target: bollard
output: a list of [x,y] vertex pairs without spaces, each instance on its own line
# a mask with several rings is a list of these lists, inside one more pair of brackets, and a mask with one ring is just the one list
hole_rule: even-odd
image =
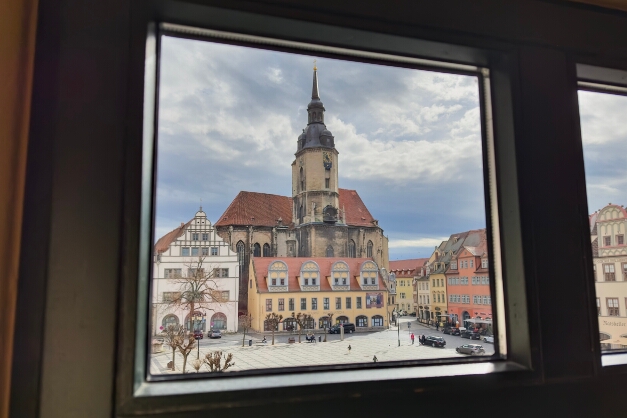
[[249,346],[252,346],[252,339],[249,339]]
[[321,336],[319,336],[319,342],[321,342]]

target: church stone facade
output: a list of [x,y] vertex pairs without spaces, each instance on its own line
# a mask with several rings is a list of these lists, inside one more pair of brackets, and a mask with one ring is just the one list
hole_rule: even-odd
[[377,221],[370,213],[356,191],[339,188],[338,173],[338,152],[335,146],[335,139],[324,123],[325,109],[319,95],[317,71],[314,67],[312,97],[308,107],[308,123],[297,141],[297,148],[292,165],[292,192],[290,197],[243,191],[238,194],[215,225],[220,236],[227,241],[238,254],[240,265],[240,312],[246,311],[248,269],[250,257],[330,257],[371,258],[382,268],[388,269],[388,241]]

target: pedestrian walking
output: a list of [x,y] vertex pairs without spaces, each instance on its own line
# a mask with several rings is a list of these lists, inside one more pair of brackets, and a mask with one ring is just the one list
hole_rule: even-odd
[[411,336],[410,336],[412,344],[413,346],[415,337],[414,333],[411,333]]

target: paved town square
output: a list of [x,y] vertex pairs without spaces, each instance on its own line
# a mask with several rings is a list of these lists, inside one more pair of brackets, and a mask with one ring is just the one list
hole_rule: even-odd
[[[483,346],[488,356],[494,353],[494,345],[480,341],[472,341],[449,335],[445,335],[431,327],[425,327],[412,319],[402,318],[400,331],[395,327],[379,332],[346,334],[343,342],[337,334],[327,335],[327,342],[318,342],[318,336],[324,341],[324,333],[316,334],[316,343],[308,343],[302,334],[302,343],[298,344],[298,334],[275,334],[275,346],[271,345],[271,333],[246,335],[245,347],[242,347],[242,334],[225,334],[220,340],[209,340],[205,338],[201,341],[199,353],[201,359],[207,353],[218,350],[233,354],[234,366],[227,371],[237,371],[272,368],[373,362],[375,355],[378,362],[445,358],[465,356],[455,352],[455,348],[464,344],[479,344]],[[183,359],[182,354],[176,353],[176,371],[169,370],[166,364],[172,360],[172,351],[164,346],[164,352],[151,354],[151,374],[165,374],[182,373]],[[447,343],[445,349],[419,345],[417,336],[421,334],[443,336]],[[197,358],[198,351],[194,350],[189,356],[186,368],[186,373],[195,372],[190,362]],[[410,337],[412,331],[417,338],[412,346]],[[296,343],[287,343],[288,338],[296,338]],[[268,343],[260,343],[265,334]],[[253,342],[252,347],[248,345],[251,338]],[[199,371],[207,371],[204,365]],[[400,334],[400,346],[397,344]]]

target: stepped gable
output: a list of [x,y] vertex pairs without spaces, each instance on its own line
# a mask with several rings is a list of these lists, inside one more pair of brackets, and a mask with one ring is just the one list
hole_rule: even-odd
[[[325,291],[332,291],[328,278],[331,276],[331,270],[334,263],[338,261],[343,261],[348,265],[350,274],[350,291],[360,291],[361,287],[358,282],[362,264],[367,261],[374,261],[370,258],[350,258],[328,257],[283,257],[279,258],[271,257],[258,257],[253,259],[253,265],[257,287],[260,293],[268,293],[266,278],[268,274],[268,268],[273,261],[282,261],[286,263],[288,267],[288,292],[301,292],[298,277],[299,279],[301,266],[306,262],[313,261],[317,263],[320,270],[320,292]],[[378,290],[383,291],[385,287],[379,274],[378,277]]]
[[276,226],[279,218],[282,219],[283,225],[288,225],[292,223],[292,199],[289,197],[263,193],[242,191],[234,199],[215,225],[216,226],[242,225],[263,226],[272,227]]
[[193,219],[184,224],[182,222],[181,226],[168,233],[162,237],[155,243],[154,248],[155,253],[159,254],[164,252],[168,250],[171,243],[179,237],[184,234],[186,228],[190,225]]
[[353,226],[374,226],[374,219],[358,194],[355,190],[343,189],[338,189],[340,210],[346,210],[346,215],[345,220],[346,224]]

